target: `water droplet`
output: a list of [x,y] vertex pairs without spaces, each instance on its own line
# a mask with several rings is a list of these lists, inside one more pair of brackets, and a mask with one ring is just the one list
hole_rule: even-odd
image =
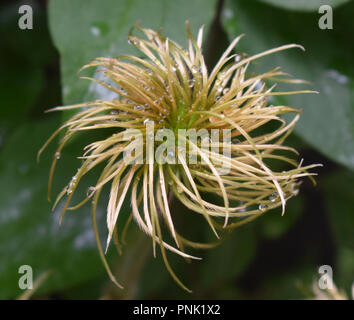
[[263,85],[262,81],[258,80],[257,81],[255,86],[255,90],[258,91],[262,89],[262,85]]
[[223,15],[224,15],[226,19],[230,19],[232,18],[234,14],[232,10],[228,8],[227,8],[223,11]]
[[269,199],[271,202],[275,202],[276,198],[277,200],[278,194],[279,193],[275,192],[273,193],[269,196]]
[[91,186],[87,189],[87,197],[91,197],[93,195],[95,191],[95,187]]
[[236,53],[234,60],[235,62],[239,62],[241,60],[241,56],[237,54]]
[[196,80],[192,79],[190,80],[189,81],[189,85],[188,83],[189,88],[193,88],[194,86],[195,81]]
[[90,30],[92,35],[96,36],[100,36],[101,34],[101,32],[99,28],[95,26],[92,26]]
[[73,187],[74,189],[76,184],[77,178],[76,176],[73,176],[70,182],[67,190],[67,194],[71,194],[73,190]]
[[55,154],[55,158],[58,159],[60,159],[61,155],[61,153],[60,152],[56,152]]
[[292,192],[294,196],[297,196],[299,192],[299,189],[296,185],[294,188],[293,186],[293,191]]
[[175,158],[175,151],[171,150],[170,152],[169,150],[167,154],[168,158],[173,159]]
[[192,73],[194,73],[194,74],[198,72],[198,70],[197,66],[193,65],[191,69]]
[[134,107],[134,111],[135,110],[141,111],[139,110],[144,110],[144,107],[140,105],[135,105]]
[[239,209],[239,212],[246,212],[248,210],[247,207],[243,207]]
[[63,93],[64,95],[68,95],[70,92],[70,88],[66,86],[63,88]]
[[174,67],[173,67],[170,69],[174,72],[176,72],[177,69]]
[[326,73],[328,77],[329,77],[337,81],[337,82],[341,84],[345,84],[349,82],[349,78],[346,76],[340,73],[336,70],[328,70]]
[[258,207],[259,210],[261,211],[265,211],[268,207],[268,205],[266,204],[260,204]]

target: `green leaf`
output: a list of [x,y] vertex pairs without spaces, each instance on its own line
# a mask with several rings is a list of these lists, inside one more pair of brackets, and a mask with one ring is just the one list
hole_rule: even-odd
[[0,132],[18,126],[29,114],[35,103],[39,97],[44,85],[44,69],[56,51],[50,46],[49,35],[45,26],[45,16],[44,11],[34,4],[33,7],[35,26],[33,30],[21,30],[18,26],[19,12],[18,14],[19,5],[12,2],[12,4],[3,5],[0,14],[0,36],[3,50],[0,51],[0,66],[3,75],[0,79],[1,95],[0,122]]
[[[33,269],[35,279],[42,273],[49,270],[54,271],[41,287],[40,291],[45,292],[71,287],[105,272],[102,262],[99,258],[92,228],[89,204],[75,211],[69,211],[63,220],[63,224],[59,227],[58,221],[62,204],[52,213],[51,208],[53,202],[49,203],[47,199],[47,180],[53,153],[53,147],[43,154],[40,164],[36,164],[36,154],[44,140],[60,122],[57,114],[45,121],[31,123],[19,128],[15,134],[11,137],[2,151],[0,159],[0,180],[3,184],[0,196],[0,299],[17,297],[21,292],[18,287],[18,281],[21,276],[18,272],[20,265],[30,265]],[[74,158],[78,155],[78,145],[74,145],[63,152],[58,164],[58,169],[55,174],[54,193],[68,184],[80,161]],[[99,208],[99,225],[105,228],[105,205]],[[87,184],[93,183],[92,178]],[[104,230],[100,235],[105,236]]]
[[354,46],[352,40],[352,14],[354,7],[354,1],[334,11],[334,30],[321,30],[318,26],[319,14],[291,12],[273,8],[258,2],[246,1],[227,1],[223,14],[223,22],[230,39],[234,38],[242,32],[246,35],[237,50],[252,55],[271,48],[290,43],[297,43],[302,45],[306,48],[306,52],[296,49],[278,53],[259,59],[254,65],[257,72],[265,71],[281,65],[282,70],[291,74],[298,78],[313,82],[313,86],[297,85],[279,85],[278,89],[296,90],[303,89],[311,89],[318,90],[321,94],[302,94],[291,96],[286,96],[272,102],[283,103],[302,109],[302,115],[296,127],[296,133],[329,158],[354,169],[354,109],[353,105],[354,89],[354,63],[352,58],[354,54]]
[[318,11],[319,7],[323,5],[329,5],[333,8],[341,5],[350,1],[351,0],[257,0],[259,1],[270,5],[289,10],[304,11]]
[[251,299],[284,300],[296,300],[313,299],[314,294],[312,291],[312,287],[313,281],[317,281],[318,273],[317,274],[318,266],[308,261],[304,261],[292,269],[281,272],[274,272],[267,277],[264,282],[260,284],[256,294],[251,296]]
[[164,34],[182,45],[186,45],[185,21],[190,19],[191,27],[194,32],[203,24],[209,25],[213,16],[216,0],[175,1],[157,0],[148,2],[144,0],[105,0],[101,1],[85,0],[72,1],[68,0],[52,0],[49,5],[50,28],[53,40],[61,55],[61,67],[63,98],[64,104],[75,103],[100,98],[109,98],[111,93],[104,88],[88,81],[78,79],[77,72],[81,67],[97,57],[113,57],[118,55],[135,53],[133,46],[128,44],[127,37],[133,25],[139,22],[143,27],[156,29],[162,27]]
[[323,188],[325,195],[326,205],[328,212],[330,225],[334,236],[337,247],[337,258],[336,265],[333,271],[334,281],[338,287],[342,287],[347,290],[350,288],[352,283],[354,283],[354,240],[353,236],[354,216],[354,204],[353,199],[354,195],[354,191],[353,187],[354,183],[354,176],[352,172],[342,170],[329,175],[324,182]]
[[225,235],[225,240],[218,246],[205,252],[201,267],[201,285],[208,291],[217,293],[221,288],[227,287],[227,284],[233,281],[239,277],[253,259],[256,252],[256,247],[255,226],[251,223],[234,230],[229,235]]
[[[142,299],[152,299],[156,298],[173,299],[234,299],[239,297],[239,291],[235,284],[236,280],[246,269],[254,257],[256,252],[256,230],[253,224],[248,224],[230,232],[226,232],[223,236],[223,241],[215,247],[204,250],[194,250],[188,249],[185,251],[203,259],[199,261],[187,261],[174,254],[169,254],[169,260],[173,269],[180,278],[193,292],[192,294],[186,292],[176,285],[165,268],[159,254],[157,255],[158,259],[150,258],[143,271],[138,288],[139,288],[138,295],[133,298]],[[207,243],[215,242],[215,235],[211,234],[209,228],[205,228],[205,223],[194,224],[191,226],[196,233],[195,238],[200,239],[202,234],[206,238],[200,242]]]
[[59,77],[56,77],[56,64],[58,55],[50,39],[49,31],[47,27],[47,16],[45,8],[36,2],[32,2],[34,28],[30,30],[23,30],[18,27],[19,13],[19,3],[8,1],[1,6],[0,15],[0,34],[2,49],[0,52],[0,67],[3,76],[0,78],[1,96],[0,121],[0,148],[7,144],[7,139],[11,136],[12,132],[26,122],[30,121],[36,117],[43,115],[43,110],[47,109],[59,100]]
[[287,202],[286,211],[285,215],[281,216],[281,209],[272,210],[268,212],[264,215],[259,218],[257,222],[260,223],[263,233],[263,235],[267,238],[275,239],[280,237],[290,230],[290,229],[297,221],[303,211],[303,199],[301,195],[300,195]]

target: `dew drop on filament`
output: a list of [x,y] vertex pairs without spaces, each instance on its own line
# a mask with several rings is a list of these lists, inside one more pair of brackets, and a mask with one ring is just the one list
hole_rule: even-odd
[[95,187],[91,186],[87,189],[87,197],[91,197],[95,191]]
[[241,60],[241,56],[237,54],[236,53],[234,60],[236,61],[234,62],[239,62]]
[[194,74],[198,72],[198,69],[194,64],[191,69],[193,70],[191,70],[193,74],[194,72]]
[[272,202],[276,202],[275,201],[278,196],[278,194],[279,193],[275,192],[273,193],[269,196],[269,200]]
[[268,205],[266,204],[260,204],[258,207],[259,210],[263,212],[264,211],[268,208]]

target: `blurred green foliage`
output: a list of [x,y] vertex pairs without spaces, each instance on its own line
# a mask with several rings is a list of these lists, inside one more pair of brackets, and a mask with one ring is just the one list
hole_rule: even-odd
[[[32,265],[36,276],[49,269],[54,271],[38,292],[37,297],[52,298],[212,298],[304,298],[321,264],[332,264],[337,285],[348,290],[354,279],[354,193],[354,109],[353,96],[354,72],[352,32],[354,28],[354,1],[331,1],[334,8],[334,30],[319,30],[317,8],[322,2],[260,0],[256,1],[229,0],[224,3],[213,0],[151,1],[133,0],[75,0],[50,0],[48,6],[33,1],[34,29],[22,31],[17,27],[18,5],[11,2],[2,6],[0,13],[0,33],[4,50],[0,51],[2,69],[7,76],[1,78],[2,106],[0,110],[0,298],[13,298],[20,294],[18,287],[18,267],[24,264]],[[289,202],[284,218],[277,209],[226,236],[223,242],[212,250],[191,252],[204,258],[201,262],[187,262],[173,255],[169,257],[175,270],[194,291],[191,295],[186,294],[170,278],[159,256],[152,259],[150,239],[131,226],[122,257],[110,250],[108,257],[119,279],[127,288],[122,291],[112,286],[99,259],[91,226],[89,204],[81,209],[67,214],[62,226],[58,225],[59,207],[53,214],[46,196],[48,173],[56,142],[42,157],[40,164],[36,164],[36,153],[53,130],[67,117],[68,113],[44,115],[44,110],[59,104],[75,103],[103,97],[108,93],[85,80],[79,80],[77,70],[96,57],[135,53],[127,43],[127,34],[137,21],[144,27],[163,28],[163,33],[185,46],[184,21],[189,19],[194,32],[202,23],[206,25],[207,54],[211,56],[225,47],[224,39],[232,39],[242,32],[246,35],[237,50],[251,54],[287,43],[299,43],[305,46],[306,52],[283,52],[263,59],[252,67],[259,72],[278,66],[297,77],[312,81],[310,88],[320,91],[320,95],[299,95],[276,101],[303,109],[302,118],[288,144],[296,146],[307,162],[322,162],[325,166],[319,173],[317,189],[305,181],[299,196]],[[66,185],[80,163],[76,158],[89,141],[83,136],[69,146],[62,154],[55,176],[53,195]],[[193,240],[214,241],[202,220],[193,219],[187,209],[176,203],[174,207],[177,215],[188,216],[188,223],[181,217],[177,222]],[[106,235],[105,222],[105,201],[103,197],[99,211],[99,222],[102,238]],[[94,179],[92,174],[81,189],[84,194]],[[122,218],[124,222],[130,209],[127,203]]]
[[[279,101],[293,106],[302,109],[302,116],[295,129],[297,133],[315,148],[331,159],[339,162],[353,169],[354,165],[354,111],[353,107],[354,87],[353,79],[354,75],[354,63],[353,59],[354,43],[350,40],[353,29],[352,14],[354,10],[354,1],[334,11],[334,30],[321,30],[318,26],[318,20],[320,16],[317,12],[311,13],[304,13],[282,10],[256,2],[239,0],[241,1],[227,1],[224,10],[224,24],[230,38],[234,38],[236,34],[245,33],[245,37],[240,44],[239,50],[252,54],[288,43],[298,43],[305,47],[305,52],[295,49],[266,57],[261,60],[257,69],[263,71],[278,66],[295,77],[311,81],[313,85],[299,85],[295,87],[317,90],[320,94],[303,94],[284,97]],[[284,85],[280,88],[290,89],[289,85]],[[295,85],[291,85],[292,91]]]
[[351,0],[284,0],[258,0],[260,1],[280,8],[297,11],[310,11],[317,12],[320,6],[325,5],[329,5],[333,8],[337,7],[350,1]]

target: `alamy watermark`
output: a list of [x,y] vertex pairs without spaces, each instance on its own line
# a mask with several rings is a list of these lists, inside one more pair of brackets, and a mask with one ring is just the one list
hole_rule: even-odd
[[322,15],[319,19],[318,24],[319,28],[323,30],[328,29],[333,29],[333,10],[331,6],[329,5],[323,5],[319,7],[318,12],[319,14],[323,14]]
[[318,287],[322,290],[332,290],[334,286],[333,283],[333,271],[331,266],[327,265],[323,265],[319,267],[318,272],[321,275],[318,281]]
[[[162,164],[183,164],[187,163],[191,165],[198,164],[213,166],[222,174],[226,174],[230,171],[231,165],[231,129],[212,129],[209,131],[204,128],[198,130],[194,129],[179,129],[175,131],[165,128],[159,128],[155,133],[155,125],[153,121],[145,121],[145,131],[134,129],[128,129],[123,134],[123,140],[128,142],[124,149],[123,158],[126,164],[151,164],[155,163]],[[156,142],[160,143],[156,148]]]
[[31,6],[29,5],[21,5],[19,8],[18,13],[21,15],[18,21],[18,25],[21,30],[32,30],[33,28],[33,10]]
[[29,265],[21,265],[19,268],[18,273],[24,275],[20,276],[18,283],[19,288],[23,290],[33,289],[33,270],[31,266]]

